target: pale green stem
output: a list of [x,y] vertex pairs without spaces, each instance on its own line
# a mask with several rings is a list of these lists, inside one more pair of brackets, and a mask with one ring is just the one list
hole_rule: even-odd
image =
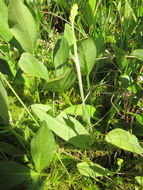
[[72,22],[72,29],[73,37],[74,45],[74,49],[75,63],[77,71],[78,80],[79,84],[80,93],[82,101],[82,104],[85,105],[84,100],[84,95],[83,86],[81,74],[80,65],[77,51],[77,47],[75,35],[74,26],[74,22]]
[[87,86],[88,91],[90,89],[90,85],[89,74],[87,74],[86,76]]
[[90,117],[87,110],[86,111],[85,101],[83,88],[82,77],[80,68],[80,64],[77,51],[77,47],[75,34],[74,27],[74,21],[76,14],[76,13],[72,15],[72,11],[71,13],[71,20],[70,18],[72,25],[72,33],[73,37],[74,49],[74,59],[76,67],[78,80],[80,92],[82,102],[83,108],[83,120],[90,125]]

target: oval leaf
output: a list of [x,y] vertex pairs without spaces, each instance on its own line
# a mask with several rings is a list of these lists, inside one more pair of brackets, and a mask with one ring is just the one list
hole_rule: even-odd
[[94,42],[92,38],[87,38],[89,39],[85,39],[79,42],[78,45],[78,55],[81,68],[86,75],[90,74],[91,71],[95,63],[96,59],[96,47]]
[[54,118],[50,116],[46,113],[42,111],[37,109],[36,112],[33,108],[33,104],[31,107],[34,112],[41,121],[45,120],[50,129],[58,136],[64,140],[82,149],[84,149],[89,148],[89,147],[93,142],[93,141],[89,133],[88,132],[77,120],[72,117],[67,116],[66,114],[62,113],[55,118]]
[[143,149],[140,145],[137,138],[133,135],[129,133],[129,132],[119,128],[115,129],[109,132],[106,136],[106,141],[118,147],[131,152],[139,154],[143,153]]
[[16,39],[20,44],[23,49],[24,50],[28,52],[33,53],[34,47],[36,42],[37,34],[37,28],[36,23],[31,13],[27,7],[21,2],[23,1],[17,0],[12,0],[10,1],[9,10],[9,16],[8,14],[10,26],[12,34],[13,34]]
[[77,167],[80,173],[85,176],[94,178],[103,176],[112,175],[113,173],[101,166],[97,164],[92,162],[88,163],[87,162],[84,162],[77,164]]
[[18,63],[21,69],[26,73],[37,77],[42,78],[46,80],[48,80],[48,72],[45,66],[41,63],[39,63],[37,59],[33,57],[34,56],[29,53],[23,53],[20,58],[19,63]]
[[13,36],[11,32],[10,31],[8,24],[8,9],[2,0],[0,0],[0,35],[6,42],[10,41],[10,40]]
[[44,122],[34,137],[31,142],[31,153],[33,161],[34,161],[36,170],[39,172],[48,166],[51,161],[52,161],[56,147],[56,146],[53,134],[52,133],[49,129],[46,123]]

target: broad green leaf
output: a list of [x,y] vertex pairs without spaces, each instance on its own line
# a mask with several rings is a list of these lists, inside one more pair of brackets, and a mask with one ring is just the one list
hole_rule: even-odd
[[31,152],[32,158],[34,162],[36,170],[39,172],[44,169],[49,165],[53,158],[56,148],[55,140],[53,135],[49,128],[48,127],[47,123],[43,122],[42,126],[40,128],[34,137],[31,142]]
[[[83,108],[82,104],[78,105],[74,105],[69,107],[65,109],[64,108],[64,112],[71,115],[82,116],[83,114]],[[89,105],[85,105],[86,108],[90,116],[90,117],[94,118],[94,114],[96,111],[95,107]]]
[[22,152],[14,146],[11,144],[3,142],[0,142],[0,152],[3,152],[9,155],[11,155],[15,157],[15,156],[19,156],[22,155]]
[[138,183],[143,187],[143,176],[136,176],[135,178]]
[[89,38],[85,39],[79,42],[78,45],[78,55],[80,63],[81,68],[86,75],[89,75],[91,71],[95,64],[96,60],[96,47],[92,38]]
[[0,188],[3,190],[9,190],[23,183],[31,178],[31,171],[32,173],[35,171],[30,170],[30,168],[24,166],[16,162],[12,161],[0,161]]
[[32,184],[27,185],[25,190],[46,190],[46,187],[43,180],[39,177],[35,179],[32,183]]
[[8,123],[9,121],[8,106],[8,100],[7,93],[0,79],[0,118],[1,116],[3,120]]
[[[63,139],[76,146],[82,149],[84,149],[89,148],[89,147],[93,142],[93,141],[89,133],[88,132],[79,121],[72,117],[67,115],[68,114],[62,113],[56,117],[55,125],[58,127],[56,132],[56,127],[54,132],[59,136],[63,138]],[[61,128],[57,125],[59,123],[61,124]]]
[[37,113],[36,112],[38,111],[45,112],[47,112],[52,109],[52,107],[48,105],[40,104],[33,104],[32,107],[33,112]]
[[11,32],[10,31],[8,24],[8,9],[7,7],[2,0],[0,0],[0,35],[6,42],[10,41],[13,36]]
[[37,35],[37,26],[35,21],[31,13],[27,7],[23,4],[21,0],[12,0],[10,1],[9,10],[9,15],[8,15],[11,31],[14,36],[16,39],[20,44],[23,49],[24,50],[28,52],[33,53],[36,41]]
[[69,50],[68,40],[67,42],[66,38],[62,37],[59,39],[58,40],[53,51],[53,57],[55,69],[56,75],[56,77],[58,77],[63,74],[65,69],[64,70],[65,66],[69,53],[70,48]]
[[106,136],[106,141],[118,147],[131,152],[139,154],[143,153],[143,149],[140,145],[138,141],[138,140],[135,135],[133,135],[127,131],[124,130],[119,128],[116,128],[109,132]]
[[51,79],[45,83],[44,88],[46,90],[60,92],[62,92],[66,90],[72,86],[76,78],[75,72],[70,68],[67,68],[67,70],[65,72],[62,76]]
[[20,59],[18,63],[21,69],[26,73],[36,77],[42,78],[46,80],[48,80],[49,76],[48,78],[48,71],[45,66],[41,63],[29,53],[23,53],[20,58]]
[[133,56],[138,59],[142,61],[143,61],[143,49],[137,49],[132,52],[132,56]]
[[55,118],[54,118],[50,116],[46,113],[44,111],[38,110],[33,110],[33,104],[31,107],[34,112],[41,121],[43,121],[45,120],[49,128],[58,136],[64,140],[82,149],[85,149],[89,147],[93,142],[93,141],[87,130],[75,119],[73,117],[67,116],[67,115],[63,113],[59,115]]
[[88,163],[87,162],[83,162],[78,164],[77,163],[77,167],[80,173],[85,176],[94,178],[99,177],[106,176],[114,174],[107,169],[97,164],[92,162]]
[[73,40],[72,27],[68,24],[66,23],[65,25],[64,36],[68,42],[69,46],[72,46],[73,45],[73,41],[75,40]]

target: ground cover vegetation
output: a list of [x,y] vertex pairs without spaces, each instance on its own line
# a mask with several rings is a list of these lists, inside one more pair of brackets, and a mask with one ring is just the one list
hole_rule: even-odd
[[142,85],[143,81],[143,0],[43,0],[0,0],[0,190],[47,190],[51,189],[88,190],[143,190],[143,149],[142,145],[143,137],[143,101],[142,97],[143,89]]

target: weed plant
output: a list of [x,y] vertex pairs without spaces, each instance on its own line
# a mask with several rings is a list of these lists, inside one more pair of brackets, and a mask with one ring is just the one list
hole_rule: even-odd
[[143,135],[143,101],[142,97],[143,71],[143,2],[139,0],[68,0],[0,0],[0,190],[56,190],[60,189],[71,190],[143,190],[143,149],[142,145]]

